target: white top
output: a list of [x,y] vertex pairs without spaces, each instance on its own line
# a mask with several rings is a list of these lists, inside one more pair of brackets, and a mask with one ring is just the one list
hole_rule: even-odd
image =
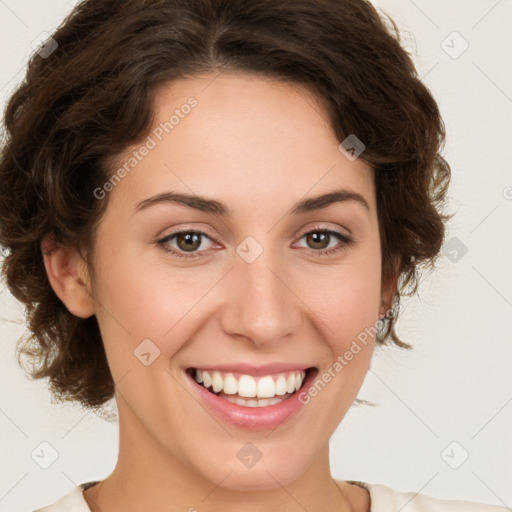
[[[365,487],[369,492],[371,500],[370,512],[502,512],[510,510],[505,507],[455,500],[441,500],[426,495],[413,492],[399,492],[381,484],[372,484],[363,482],[347,481]],[[83,491],[98,482],[94,481],[79,485],[71,492],[52,504],[39,509],[33,512],[91,512],[83,496]]]

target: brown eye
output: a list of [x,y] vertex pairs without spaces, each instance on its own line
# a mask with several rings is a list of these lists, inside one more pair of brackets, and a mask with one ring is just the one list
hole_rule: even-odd
[[[332,235],[324,231],[314,231],[316,232],[311,232],[305,235],[308,244],[311,248],[318,249],[323,249],[327,248],[328,244],[332,237]],[[327,246],[326,244],[327,241]]]
[[205,239],[212,241],[207,234],[200,231],[182,230],[173,233],[158,241],[158,243],[165,251],[170,253],[179,257],[191,258],[204,256],[205,251],[210,247],[206,246],[205,248],[203,243]]
[[195,232],[188,232],[184,233],[180,233],[176,235],[176,241],[178,246],[181,250],[188,251],[193,251],[199,248],[201,244],[201,235]]
[[[335,231],[324,229],[317,229],[304,234],[301,238],[306,240],[307,248],[311,249],[311,253],[316,256],[324,256],[337,253],[354,244],[355,243],[353,239],[347,235]],[[331,241],[338,242],[333,245],[330,245]]]

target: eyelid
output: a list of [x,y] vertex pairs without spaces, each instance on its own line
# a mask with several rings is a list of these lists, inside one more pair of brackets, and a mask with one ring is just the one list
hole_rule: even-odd
[[[204,227],[202,226],[198,228],[186,225],[177,228],[170,233],[166,235],[162,233],[171,228],[167,228],[161,232],[156,236],[156,241],[162,240],[183,232],[197,232],[199,233],[204,232],[212,241],[217,242],[217,235],[215,231],[208,226]],[[340,228],[331,228],[321,223],[317,223],[316,225],[310,226],[299,231],[294,237],[301,239],[304,235],[316,230],[321,231],[329,231],[338,232]],[[344,228],[348,233],[339,233],[349,238],[353,238],[351,232],[346,228]]]
[[[168,241],[181,233],[196,233],[202,236],[206,236],[211,241],[213,245],[218,244],[217,236],[212,234],[213,230],[209,227],[196,229],[190,226],[181,226],[168,234],[158,237],[155,243],[163,248],[161,249],[179,258],[187,258],[191,260],[209,256],[211,249],[194,252],[179,251],[173,248],[167,249],[163,247]],[[353,245],[356,241],[352,235],[344,233],[339,228],[331,228],[320,223],[303,229],[299,232],[300,234],[294,237],[297,241],[293,243],[293,247],[306,235],[316,232],[324,232],[336,237],[341,245],[341,247],[335,248],[317,250],[300,247],[302,249],[309,250],[316,256],[321,257],[333,253],[342,252],[344,248]]]
[[[318,223],[301,230],[297,236],[298,238],[302,238],[306,234],[317,231],[322,231],[339,233],[341,235],[348,238],[353,238],[352,234],[347,228],[343,228],[339,226],[334,228],[322,223]],[[343,232],[342,230],[343,229],[347,232]]]
[[[197,233],[203,238],[206,236],[212,243],[212,245],[218,245],[217,236],[213,234],[213,230],[209,227],[196,228],[186,225],[176,228],[167,234],[157,236],[154,243],[164,251],[172,255],[172,256],[186,260],[194,260],[205,257],[210,255],[211,248],[200,251],[188,253],[185,251],[180,251],[173,248],[167,248],[165,247],[171,239],[173,239],[181,233]],[[163,230],[164,233],[167,230]]]
[[195,227],[185,225],[173,229],[167,234],[161,234],[166,232],[169,228],[161,231],[155,238],[155,242],[157,243],[170,238],[177,235],[181,233],[187,233],[192,232],[207,235],[210,240],[214,243],[220,243],[216,241],[219,238],[215,230],[214,230],[208,226],[206,227],[201,226],[197,228]]
[[322,224],[318,224],[307,228],[297,237],[297,242],[294,242],[293,246],[296,246],[304,236],[312,233],[319,232],[327,233],[331,237],[335,237],[338,242],[335,247],[317,250],[300,247],[299,248],[308,251],[312,256],[320,258],[327,258],[331,255],[335,255],[343,253],[346,250],[356,244],[356,240],[352,234],[347,234],[338,228],[331,228]]

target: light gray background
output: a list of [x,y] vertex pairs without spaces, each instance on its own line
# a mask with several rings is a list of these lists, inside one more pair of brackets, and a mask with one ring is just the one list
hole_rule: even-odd
[[[449,209],[456,212],[447,239],[458,238],[468,251],[463,255],[456,245],[447,247],[438,270],[423,277],[419,297],[403,300],[404,314],[398,325],[398,335],[415,346],[410,352],[390,348],[377,353],[359,397],[379,403],[378,407],[353,407],[332,439],[332,468],[334,477],[386,484],[399,490],[420,492],[442,498],[463,499],[512,506],[512,378],[510,370],[512,351],[512,234],[511,114],[512,106],[511,46],[508,34],[512,19],[512,0],[431,0],[385,0],[375,3],[397,21],[422,77],[438,101],[448,130],[445,154],[453,170]],[[108,476],[117,458],[117,426],[72,406],[52,405],[44,382],[29,382],[14,359],[14,345],[24,330],[22,310],[2,284],[0,290],[0,511],[20,512],[44,505],[71,491],[79,483]],[[42,31],[52,32],[77,1],[0,0],[0,100],[1,106],[23,75],[32,42]],[[59,456],[48,469],[43,469],[30,457],[33,450],[49,458],[50,449],[38,446],[45,441],[52,445]],[[457,58],[453,58],[464,42],[451,32],[457,31],[470,47]]]

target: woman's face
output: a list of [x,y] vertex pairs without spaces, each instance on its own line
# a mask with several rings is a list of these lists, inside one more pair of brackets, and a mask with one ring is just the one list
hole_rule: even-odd
[[[302,88],[243,74],[189,78],[159,88],[155,97],[155,119],[150,136],[123,153],[111,171],[124,167],[115,181],[95,193],[110,202],[97,232],[93,294],[95,309],[116,389],[121,434],[120,457],[150,467],[170,467],[211,481],[233,489],[256,489],[284,485],[327,461],[328,440],[353,402],[367,372],[373,348],[373,330],[363,344],[359,335],[374,327],[379,315],[385,313],[390,295],[381,286],[381,258],[373,172],[361,159],[350,160],[340,150],[321,104]],[[247,374],[255,378],[257,392],[265,393],[261,378],[270,375],[275,383],[282,372],[288,386],[291,371],[316,367],[316,376],[309,371],[305,386],[322,380],[317,392],[296,394],[282,403],[260,407],[237,406],[203,389],[186,371],[223,369],[221,376]],[[310,202],[296,211],[298,203],[343,189],[364,199]],[[189,205],[164,199],[170,193],[204,198],[216,205],[192,199]],[[241,392],[250,394],[251,377],[234,380]],[[349,245],[327,230],[354,240]],[[173,237],[178,229],[187,232]],[[220,213],[220,202],[227,212]]]

